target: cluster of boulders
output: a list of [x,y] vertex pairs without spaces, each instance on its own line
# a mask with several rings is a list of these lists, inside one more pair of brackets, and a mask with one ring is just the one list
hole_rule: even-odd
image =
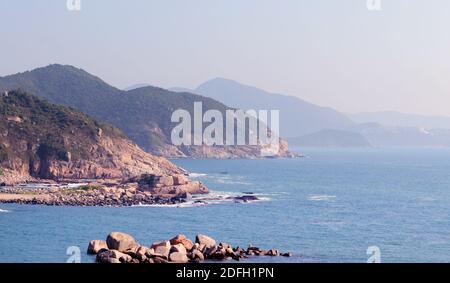
[[246,249],[239,247],[233,247],[225,243],[217,243],[214,239],[208,236],[200,234],[196,236],[195,243],[188,239],[183,235],[178,235],[169,240],[154,243],[148,247],[138,244],[136,240],[129,234],[118,232],[113,232],[107,236],[106,241],[100,240],[92,240],[89,244],[87,253],[96,255],[96,262],[101,263],[179,263],[200,262],[206,260],[220,260],[233,259],[237,261],[252,256],[291,256],[291,253],[280,253],[277,249],[263,250],[257,247],[250,246]]

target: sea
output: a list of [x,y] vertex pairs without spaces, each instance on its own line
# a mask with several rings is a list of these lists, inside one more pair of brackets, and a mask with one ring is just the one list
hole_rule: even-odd
[[[209,159],[177,159],[172,161],[191,172],[191,178],[205,183],[211,191],[210,195],[197,197],[192,201],[182,205],[166,206],[104,207],[60,207],[6,204],[0,204],[0,262],[65,262],[73,260],[74,250],[81,262],[94,262],[95,258],[86,254],[87,245],[91,239],[104,239],[111,231],[122,231],[133,235],[141,244],[150,245],[154,242],[172,237],[181,233],[192,239],[199,233],[206,234],[222,242],[243,247],[251,245],[266,249],[275,248],[283,252],[292,252],[292,257],[261,257],[249,258],[246,262],[316,262],[320,263],[335,262],[340,263],[349,262],[364,263],[370,261],[391,262],[450,262],[450,149],[375,148],[371,149],[303,149],[299,150],[305,157],[290,159],[223,160]],[[248,202],[236,201],[229,197],[251,194],[258,197],[258,201]]]

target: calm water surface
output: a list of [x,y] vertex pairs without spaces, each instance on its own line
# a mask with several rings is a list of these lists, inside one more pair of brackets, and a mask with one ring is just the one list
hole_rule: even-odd
[[[307,262],[364,262],[368,259],[367,248],[374,245],[380,248],[382,262],[450,262],[450,150],[438,149],[382,149],[366,150],[305,150],[306,157],[301,159],[247,160],[173,160],[179,165],[195,173],[194,178],[202,181],[217,195],[233,195],[245,192],[253,192],[263,200],[253,203],[220,202],[203,206],[106,208],[98,207],[53,207],[6,204],[0,204],[0,262],[66,262],[66,249],[70,246],[79,246],[82,251],[82,262],[92,262],[93,258],[84,254],[90,239],[104,239],[110,231],[123,231],[132,234],[143,244],[149,245],[155,241],[168,238],[181,232],[192,238],[197,233],[205,233],[230,244],[246,246],[250,243],[265,248],[274,248],[295,253],[293,258],[277,258],[278,261]],[[263,258],[266,262],[273,259]]]

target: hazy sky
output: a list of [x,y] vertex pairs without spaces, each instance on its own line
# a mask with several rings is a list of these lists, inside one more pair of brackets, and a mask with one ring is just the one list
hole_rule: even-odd
[[391,110],[427,114],[450,115],[450,0],[382,0],[382,11],[368,11],[365,0],[148,0],[82,0],[82,11],[70,13],[66,8],[66,0],[0,0],[0,76],[54,63],[71,64],[97,75],[118,88],[144,82],[163,87],[179,86],[193,88],[210,78],[225,77],[275,92],[299,96],[311,102],[349,112]]

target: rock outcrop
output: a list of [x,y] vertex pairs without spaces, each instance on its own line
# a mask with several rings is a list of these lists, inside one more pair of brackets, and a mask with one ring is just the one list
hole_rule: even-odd
[[153,194],[160,195],[180,195],[181,198],[189,198],[188,194],[203,194],[208,193],[208,189],[200,182],[196,181],[189,182],[187,178],[182,175],[168,176],[169,175],[163,176],[152,174],[146,174],[141,176],[138,180],[138,190],[144,192],[149,192]]
[[185,175],[186,171],[162,157],[157,157],[145,152],[135,144],[129,140],[116,128],[96,121],[82,113],[71,108],[54,105],[22,91],[10,91],[0,96],[0,184],[7,185],[13,185],[26,181],[34,181],[38,179],[47,179],[59,181],[66,181],[84,179],[118,179],[124,181],[146,174],[157,176],[161,182],[160,188],[147,187],[155,195],[160,194],[175,195],[183,192],[194,193],[203,193],[208,191],[202,184],[196,182],[190,182]]

